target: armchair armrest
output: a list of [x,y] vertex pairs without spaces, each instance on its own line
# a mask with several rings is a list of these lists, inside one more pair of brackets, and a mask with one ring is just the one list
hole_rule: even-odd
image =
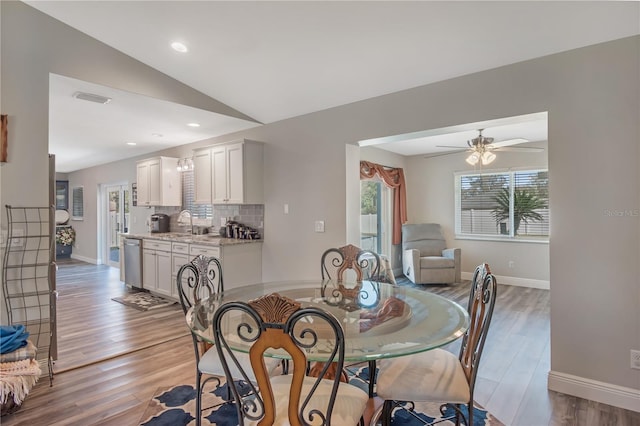
[[416,274],[419,274],[420,268],[420,251],[416,249],[407,249],[403,251],[403,256],[402,261],[403,273],[414,283],[416,283]]
[[455,282],[461,282],[461,248],[451,248],[449,249],[444,249],[442,252],[442,256],[454,260],[455,270]]

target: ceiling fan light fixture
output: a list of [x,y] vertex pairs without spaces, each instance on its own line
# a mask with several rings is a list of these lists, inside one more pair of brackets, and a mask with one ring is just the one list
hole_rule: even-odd
[[466,162],[471,165],[476,165],[480,159],[480,154],[477,152],[473,152],[466,158]]
[[481,156],[482,163],[483,165],[487,165],[491,163],[495,160],[496,156],[496,155],[489,151],[485,151]]

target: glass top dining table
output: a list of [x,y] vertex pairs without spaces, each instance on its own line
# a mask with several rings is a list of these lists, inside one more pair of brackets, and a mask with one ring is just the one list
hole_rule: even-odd
[[[187,313],[186,320],[192,331],[207,342],[214,343],[211,325],[215,311],[221,304],[231,301],[242,301],[247,302],[272,293],[277,293],[300,302],[303,307],[314,306],[330,312],[338,318],[345,330],[345,361],[370,361],[401,356],[424,351],[445,345],[461,337],[470,325],[467,310],[454,301],[421,289],[371,281],[353,283],[316,280],[295,280],[256,284],[232,289],[196,303]],[[326,361],[325,354],[320,351],[308,354],[309,361]],[[238,340],[231,349],[248,353],[250,345]],[[287,358],[286,353],[276,350],[267,351],[265,355],[280,358]],[[242,319],[237,319],[222,325],[231,331],[236,328]]]

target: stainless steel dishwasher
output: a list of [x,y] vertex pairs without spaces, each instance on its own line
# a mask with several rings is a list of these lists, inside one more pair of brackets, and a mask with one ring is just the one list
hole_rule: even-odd
[[142,275],[142,240],[135,238],[125,238],[124,243],[125,284],[130,287],[135,288],[143,288]]

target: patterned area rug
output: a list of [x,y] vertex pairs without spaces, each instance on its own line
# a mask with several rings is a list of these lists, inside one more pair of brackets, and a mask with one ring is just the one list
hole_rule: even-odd
[[142,311],[146,311],[170,306],[178,302],[176,302],[147,292],[141,291],[139,292],[131,293],[121,297],[117,297],[110,299],[122,304],[136,309]]
[[[172,426],[195,425],[195,399],[196,391],[192,385],[179,385],[173,387],[159,388],[149,404],[140,421],[140,425],[149,426]],[[202,415],[202,425],[234,426],[238,424],[235,406],[228,401],[226,384],[223,379],[218,387],[213,380],[203,395],[202,404],[204,408]],[[416,404],[415,415],[427,422],[433,422],[442,418],[439,409],[439,404],[423,404]],[[487,411],[474,407],[474,426],[505,426]],[[405,410],[395,410],[391,424],[406,426],[416,426],[424,424]],[[366,392],[368,388],[368,367],[350,369],[350,383],[362,388]],[[455,423],[448,421],[443,421],[440,425],[450,426]],[[450,413],[444,413],[446,417]]]

